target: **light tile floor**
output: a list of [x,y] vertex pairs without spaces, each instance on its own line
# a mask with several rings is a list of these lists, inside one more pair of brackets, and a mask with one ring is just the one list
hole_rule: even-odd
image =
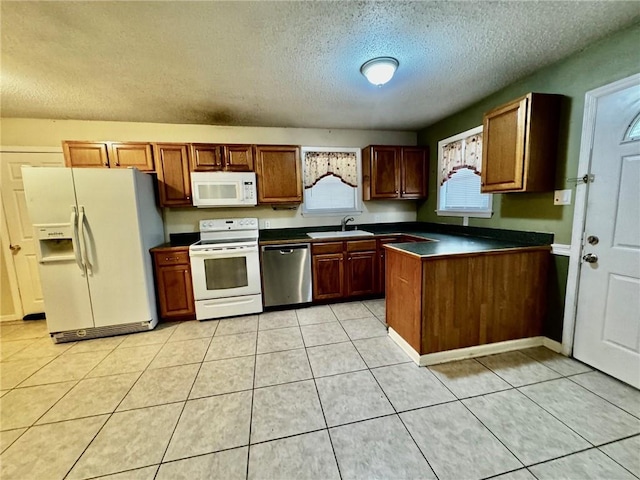
[[569,478],[628,479],[640,477],[640,392],[586,366],[541,347],[423,368],[416,366],[386,335],[383,300],[312,307],[216,321],[162,324],[152,332],[59,345],[50,343],[44,322],[23,322],[0,325],[0,476],[3,480],[108,478],[113,479],[310,479],[433,478],[444,479],[546,479]]

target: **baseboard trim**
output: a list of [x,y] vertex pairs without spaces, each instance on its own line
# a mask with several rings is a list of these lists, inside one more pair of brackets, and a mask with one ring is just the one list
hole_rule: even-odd
[[22,319],[14,314],[8,314],[6,315],[1,315],[0,318],[0,323],[4,322],[8,322],[17,320],[21,320]]
[[558,342],[542,336],[519,339],[493,343],[429,354],[421,355],[396,332],[389,326],[389,336],[414,362],[420,366],[425,366],[489,355],[540,346],[544,346],[556,352],[560,352],[563,346]]
[[562,353],[562,343],[559,342],[551,339],[547,337],[542,337],[543,339],[543,346],[557,353],[563,354]]
[[552,250],[551,254],[562,256],[570,256],[571,252],[571,245],[569,244],[561,244],[553,243],[555,244],[551,244]]

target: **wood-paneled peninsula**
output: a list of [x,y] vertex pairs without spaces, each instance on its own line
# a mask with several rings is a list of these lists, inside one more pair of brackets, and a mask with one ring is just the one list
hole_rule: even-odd
[[[461,237],[457,241],[385,245],[386,255],[386,315],[390,336],[420,364],[430,364],[442,361],[513,349],[521,339],[535,339],[542,335],[544,318],[546,314],[547,278],[550,256],[550,246],[525,246],[510,248],[497,241],[493,246],[489,243]],[[495,345],[495,350],[475,350],[471,348],[491,344]],[[447,353],[456,350],[454,357]]]
[[[381,245],[384,277],[381,281],[386,284],[386,320],[389,326],[389,334],[416,362],[424,365],[450,360],[541,344],[543,325],[546,313],[547,282],[552,238],[551,234],[456,227],[413,222],[408,224],[360,225],[356,228],[374,233],[377,239],[397,237],[396,243],[386,242]],[[321,227],[300,229],[262,230],[260,244],[304,242],[315,243],[305,233],[326,229]],[[329,231],[338,228],[326,227]],[[342,238],[345,242],[354,239]]]

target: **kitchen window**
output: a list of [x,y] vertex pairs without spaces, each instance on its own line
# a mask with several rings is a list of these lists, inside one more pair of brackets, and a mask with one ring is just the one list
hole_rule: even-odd
[[438,165],[437,216],[464,216],[466,225],[468,217],[490,218],[492,214],[492,194],[481,194],[482,146],[482,137],[483,127],[479,126],[438,142]]
[[361,150],[357,148],[314,147],[301,147],[303,182],[304,186],[302,212],[303,215],[343,215],[361,212]]

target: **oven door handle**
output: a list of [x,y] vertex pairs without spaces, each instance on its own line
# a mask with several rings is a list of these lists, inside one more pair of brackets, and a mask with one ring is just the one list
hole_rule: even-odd
[[226,249],[222,249],[216,250],[212,249],[202,250],[193,250],[189,252],[190,257],[220,257],[239,256],[243,256],[247,253],[258,252],[258,247],[241,247],[243,248]]

